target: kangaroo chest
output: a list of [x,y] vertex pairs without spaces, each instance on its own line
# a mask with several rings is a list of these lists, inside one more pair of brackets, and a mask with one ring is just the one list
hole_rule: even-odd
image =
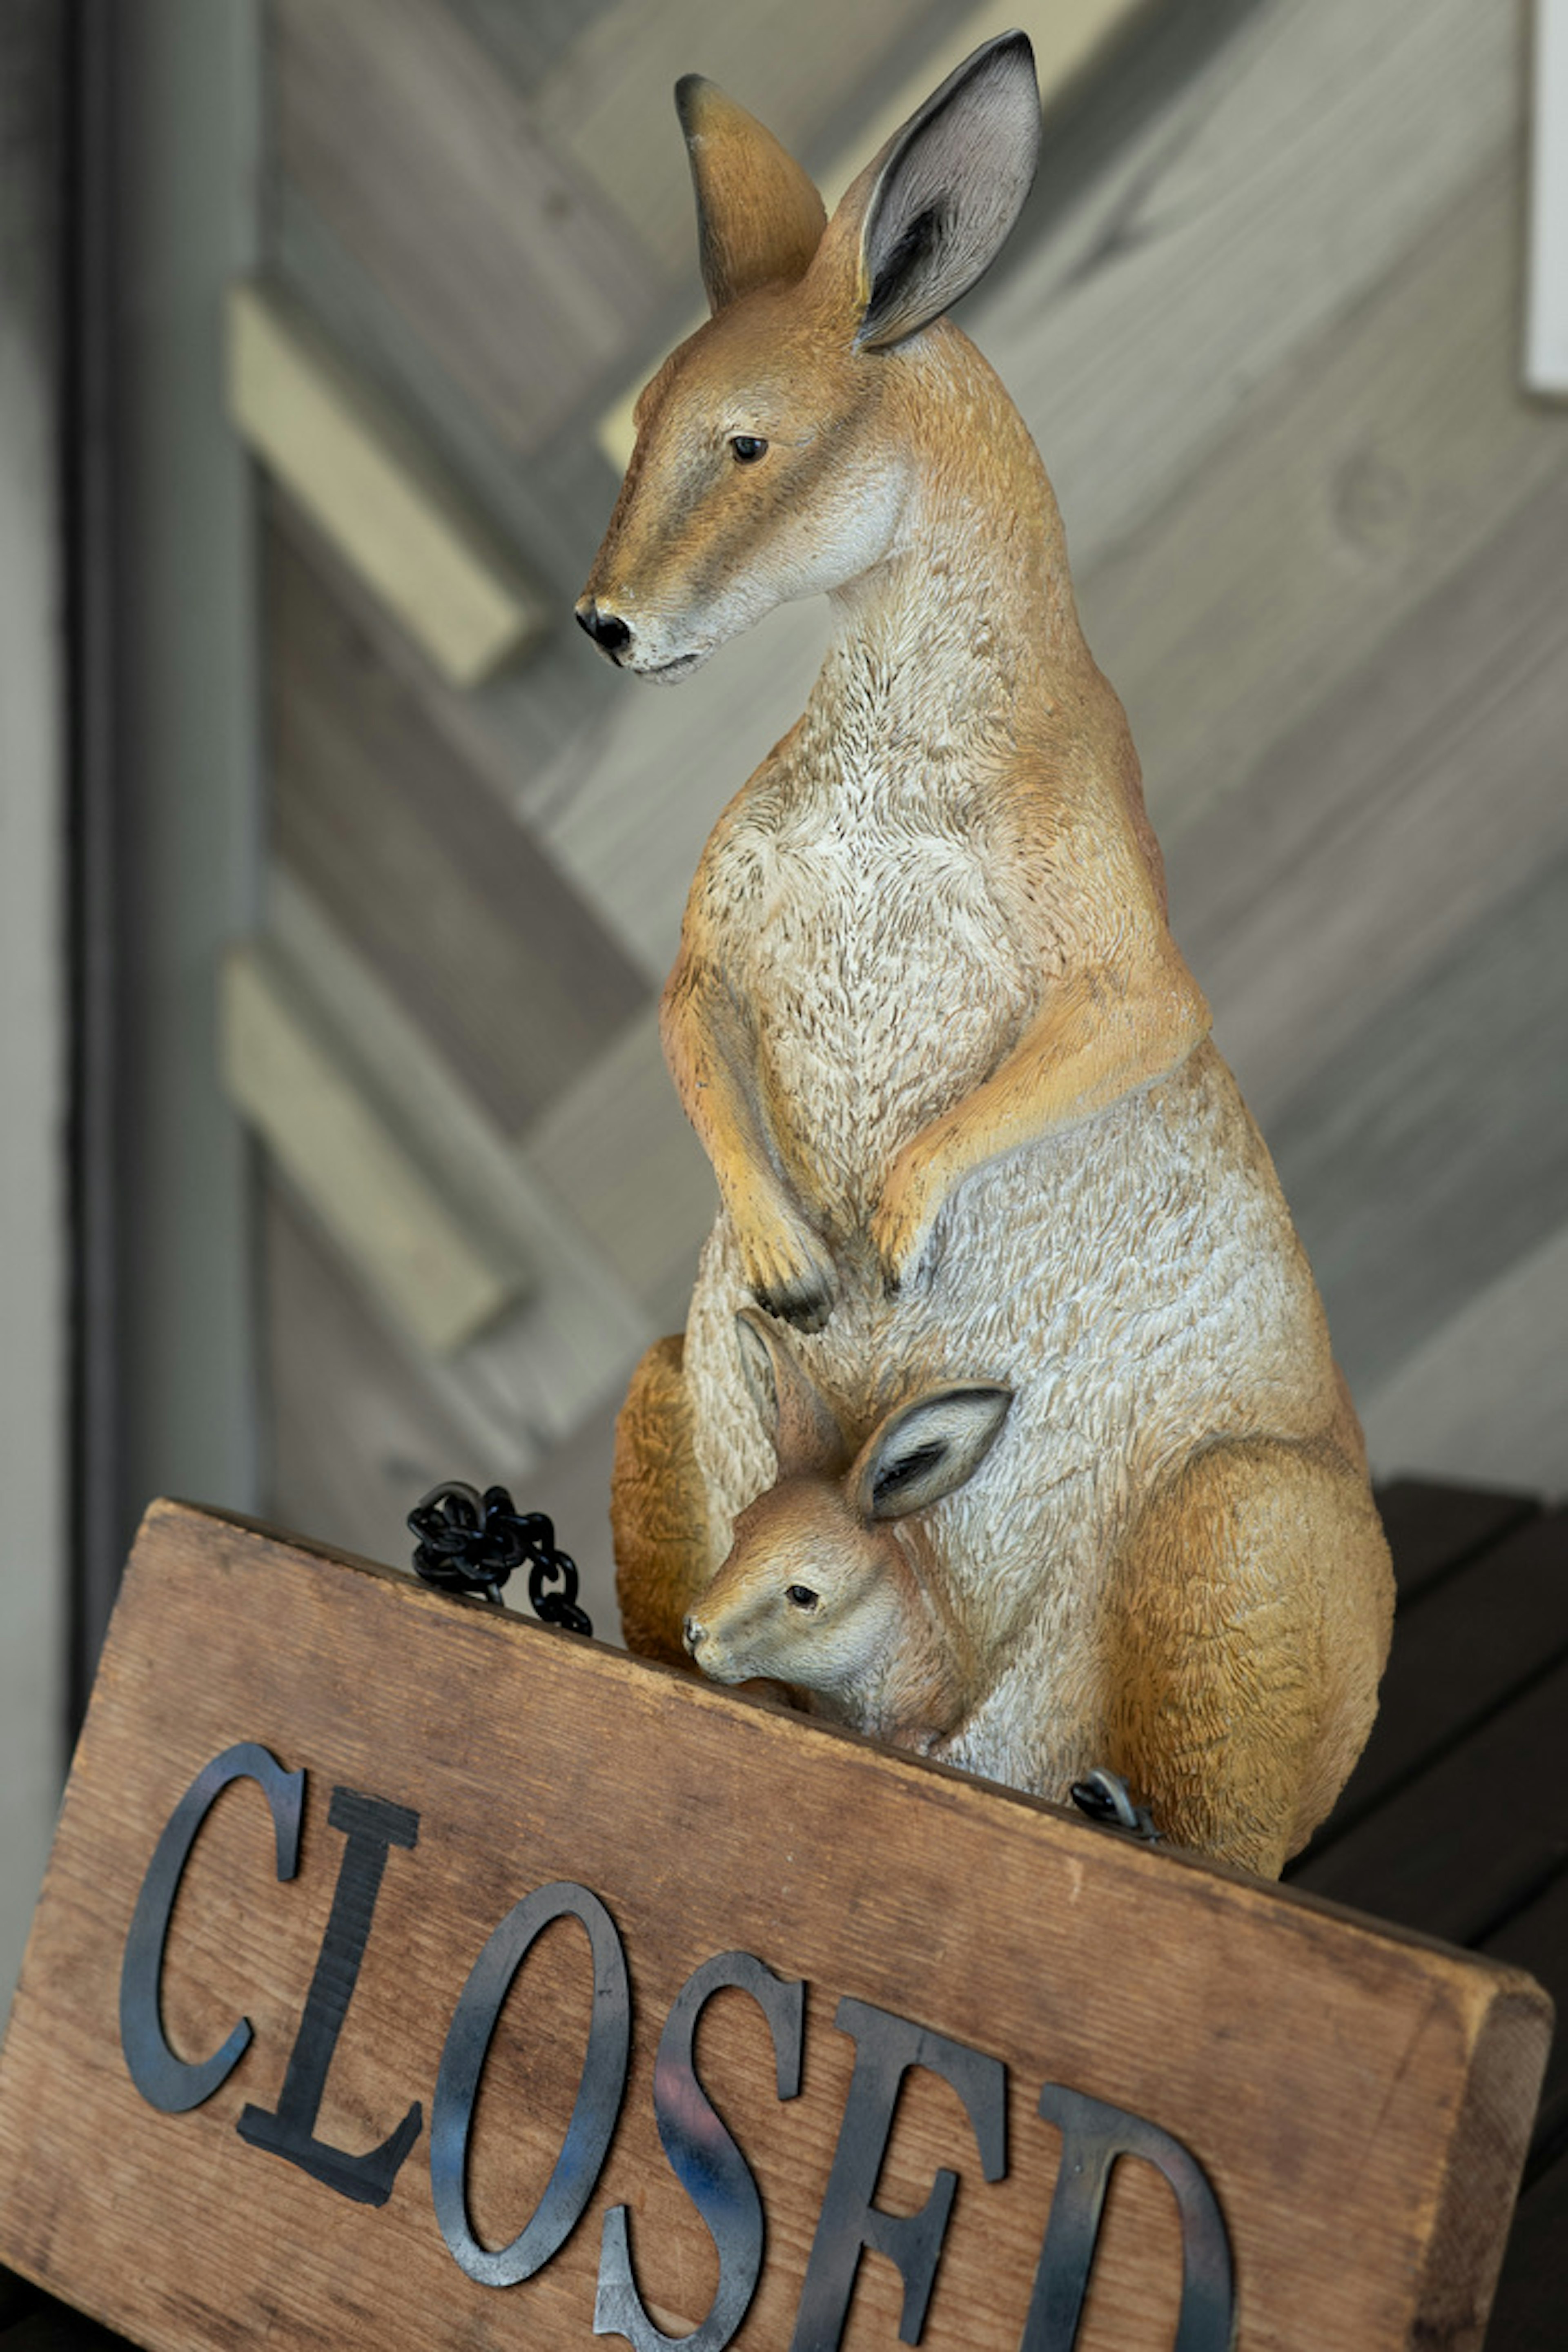
[[1008,1049],[1031,1008],[1030,978],[989,885],[977,843],[961,823],[920,795],[873,775],[742,823],[728,851],[722,902],[734,909],[731,959],[752,1019],[771,1125],[793,1181],[830,1223],[856,1224],[877,1201],[890,1161],[911,1137],[973,1089]]

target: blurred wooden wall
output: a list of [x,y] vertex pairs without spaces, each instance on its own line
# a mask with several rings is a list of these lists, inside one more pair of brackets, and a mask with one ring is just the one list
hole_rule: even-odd
[[[1282,1171],[1381,1468],[1568,1486],[1568,417],[1517,390],[1526,28],[1517,8],[1463,0],[1281,0],[1142,8],[1079,0],[1032,13],[1066,48],[1040,182],[1008,256],[964,316],[1022,405],[1058,486],[1091,646],[1128,704],[1171,874],[1173,920]],[[598,426],[700,308],[686,169],[668,89],[689,68],[720,80],[826,172],[929,62],[939,79],[959,12],[898,0],[765,0],[721,11],[677,0],[269,0],[268,281],[488,528],[553,620],[527,655],[479,687],[455,687],[281,481],[268,492],[267,591],[273,884],[258,971],[387,1160],[408,1165],[474,1241],[500,1305],[457,1345],[423,1340],[343,1241],[344,1200],[289,1157],[286,1073],[265,1205],[274,1515],[365,1551],[403,1557],[402,1514],[435,1477],[500,1478],[554,1517],[608,1610],[604,1490],[613,1411],[637,1351],[680,1318],[713,1188],[658,1059],[654,1010],[697,851],[720,806],[801,706],[826,633],[823,608],[784,610],[676,693],[655,695],[608,673],[569,619],[616,488]]]

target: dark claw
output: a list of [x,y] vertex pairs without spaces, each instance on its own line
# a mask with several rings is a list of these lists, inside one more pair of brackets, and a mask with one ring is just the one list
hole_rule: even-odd
[[822,1328],[830,1318],[835,1301],[832,1293],[822,1284],[806,1281],[774,1288],[760,1287],[755,1294],[764,1311],[805,1334]]

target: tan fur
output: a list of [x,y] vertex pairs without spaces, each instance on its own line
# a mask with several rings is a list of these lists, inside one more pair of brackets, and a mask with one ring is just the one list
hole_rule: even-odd
[[679,1335],[658,1341],[640,1360],[617,1422],[610,1502],[611,1528],[617,1570],[617,1597],[625,1642],[637,1654],[683,1667],[688,1662],[681,1633],[682,1618],[707,1584],[711,1569],[705,1486],[694,1456],[691,1396],[682,1378],[683,1339]]
[[[1331,1799],[1371,1725],[1392,1585],[1353,1413],[1331,1360],[1321,1307],[1264,1147],[1213,1044],[1205,1004],[1166,927],[1163,879],[1123,714],[1079,632],[1058,514],[1038,457],[1000,383],[963,335],[939,317],[882,346],[861,342],[888,183],[931,116],[984,147],[1002,43],[955,113],[942,93],[850,189],[803,275],[791,257],[682,345],[644,394],[637,453],[584,600],[629,631],[617,659],[642,676],[677,677],[785,596],[828,592],[835,635],[806,712],[722,814],[700,864],[663,1008],[666,1049],[680,1095],[715,1167],[722,1206],[694,1292],[681,1378],[713,1569],[777,1465],[740,1364],[733,1317],[752,1299],[795,1325],[811,1377],[845,1427],[870,1427],[898,1397],[945,1380],[1005,1382],[1017,1400],[986,1474],[928,1515],[929,1579],[961,1620],[984,1693],[943,1750],[970,1769],[1053,1796],[1109,1756],[1202,1847],[1271,1870]],[[634,1605],[668,1654],[672,1627],[653,1596]],[[761,463],[735,462],[735,434],[769,443]]]

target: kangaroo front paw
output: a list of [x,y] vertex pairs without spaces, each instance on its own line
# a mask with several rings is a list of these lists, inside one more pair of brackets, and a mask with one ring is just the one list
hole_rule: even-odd
[[745,1279],[764,1311],[807,1333],[820,1328],[826,1323],[837,1300],[839,1285],[834,1263],[824,1243],[799,1220],[791,1218],[754,1223],[738,1232]]
[[891,1296],[929,1268],[935,1255],[931,1246],[937,1203],[926,1198],[926,1189],[913,1166],[896,1166],[882,1199],[870,1222],[869,1237],[881,1270],[884,1292]]

